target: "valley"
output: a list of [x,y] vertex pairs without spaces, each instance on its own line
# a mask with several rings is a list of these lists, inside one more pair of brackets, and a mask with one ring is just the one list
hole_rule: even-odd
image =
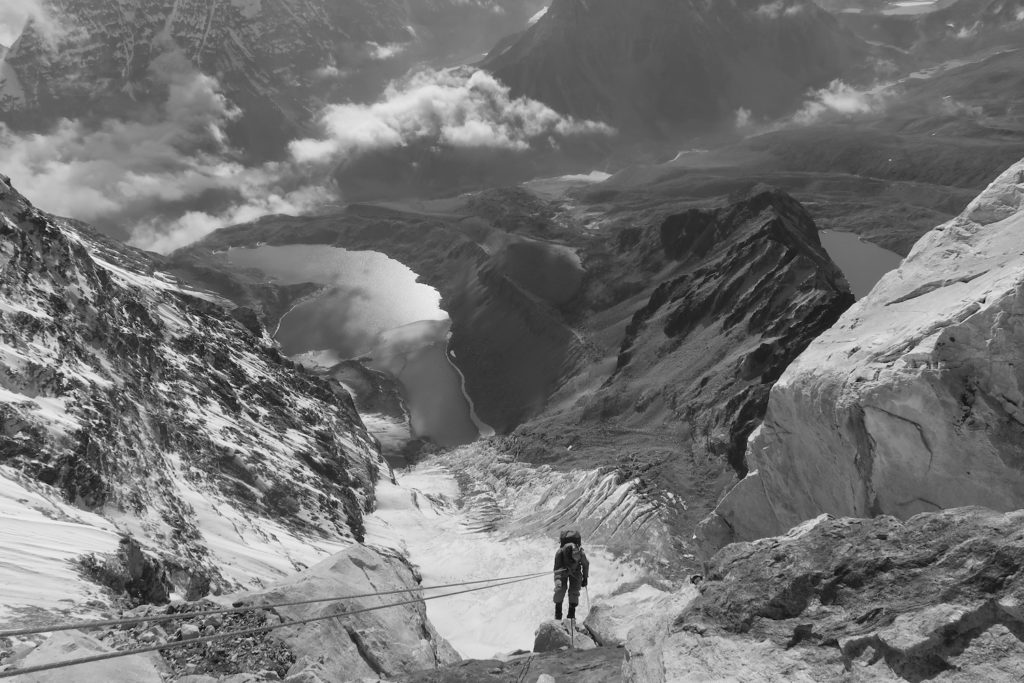
[[[1024,493],[1021,223],[1024,219],[1024,2],[1020,0],[636,0],[359,0],[39,2],[0,13],[0,113],[0,180],[0,678],[37,681],[230,683],[370,681],[543,683],[729,681],[1012,681],[1024,665],[1021,521]],[[567,528],[578,529],[591,566],[574,616],[553,619],[551,561]]]

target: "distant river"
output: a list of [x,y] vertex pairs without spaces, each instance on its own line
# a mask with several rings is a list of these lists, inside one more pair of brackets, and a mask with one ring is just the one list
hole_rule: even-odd
[[857,299],[864,297],[884,275],[900,265],[902,257],[897,254],[862,240],[853,233],[824,230],[819,233],[822,244],[832,259],[844,273],[852,291]]
[[267,279],[284,285],[310,282],[326,286],[324,292],[295,306],[282,318],[275,335],[288,357],[317,352],[333,360],[363,358],[370,367],[390,373],[402,384],[415,436],[426,436],[443,446],[461,445],[475,440],[480,432],[463,387],[463,379],[448,353],[449,320],[440,306],[440,296],[437,290],[416,281],[416,274],[401,263],[377,252],[355,251],[319,245],[288,245],[229,250],[228,259],[235,264],[260,271]]

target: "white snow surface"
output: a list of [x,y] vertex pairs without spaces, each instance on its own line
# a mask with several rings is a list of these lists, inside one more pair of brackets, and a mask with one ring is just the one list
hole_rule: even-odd
[[[367,543],[401,550],[421,570],[424,587],[552,571],[557,540],[544,534],[511,533],[516,520],[494,531],[480,531],[473,508],[461,505],[461,492],[455,476],[441,466],[427,463],[396,473],[398,486],[382,479],[377,486],[377,511],[366,519]],[[510,585],[427,602],[427,615],[439,633],[465,658],[489,658],[521,648],[531,650],[537,625],[553,616],[553,579],[546,576]],[[616,558],[603,547],[587,544],[585,539],[584,545],[591,563],[590,585],[581,597],[577,617],[581,624],[588,611],[587,591],[591,600],[596,601],[614,595],[619,585],[642,581],[646,570]],[[460,590],[453,588],[426,594]]]
[[113,553],[117,548],[120,537],[114,525],[100,516],[77,509],[62,502],[60,494],[44,484],[33,481],[9,467],[0,465],[0,584],[3,588],[0,603],[0,623],[8,624],[28,619],[47,610],[71,611],[78,615],[77,606],[96,600],[107,602],[100,586],[84,578],[74,563],[78,557],[91,553]]

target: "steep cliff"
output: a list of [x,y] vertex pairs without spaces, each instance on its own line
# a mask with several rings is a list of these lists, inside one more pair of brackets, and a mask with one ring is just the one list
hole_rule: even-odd
[[588,294],[595,303],[601,297],[623,297],[622,301],[590,316],[586,324],[595,342],[612,342],[607,361],[583,367],[551,398],[545,412],[515,430],[505,447],[531,462],[567,462],[614,467],[658,490],[670,491],[680,498],[680,529],[691,529],[715,503],[732,476],[747,474],[748,465],[744,456],[747,438],[763,417],[772,385],[791,361],[820,333],[828,328],[854,300],[841,273],[822,249],[814,222],[800,204],[781,191],[761,187],[712,208],[674,212],[649,227],[636,222],[606,236],[600,261],[595,244],[589,245],[583,262],[590,269]]
[[1024,501],[1024,308],[1024,257],[1019,234],[1024,224],[1024,163],[1018,163],[998,178],[960,216],[922,237],[899,269],[889,274],[790,366],[773,388],[764,425],[751,439],[746,457],[752,472],[730,492],[704,530],[712,548],[733,539],[749,539],[774,534],[821,513],[857,516],[889,514],[905,518],[920,512],[974,504],[1005,510],[1018,509]]
[[[8,531],[35,530],[37,547],[52,548],[56,559],[75,560],[75,542],[63,547],[61,539],[97,538],[96,544],[82,549],[99,552],[86,566],[103,575],[118,534],[133,536],[146,554],[159,560],[173,591],[194,597],[228,588],[255,585],[296,571],[362,537],[363,514],[374,507],[374,485],[382,462],[347,393],[303,373],[281,357],[266,332],[243,309],[230,312],[218,298],[189,289],[158,270],[146,254],[103,239],[70,222],[38,211],[0,176],[0,460]],[[31,585],[45,569],[13,554],[4,567],[22,567],[14,578]],[[42,525],[37,512],[78,524],[78,538],[67,525]],[[74,513],[67,503],[100,516]]]

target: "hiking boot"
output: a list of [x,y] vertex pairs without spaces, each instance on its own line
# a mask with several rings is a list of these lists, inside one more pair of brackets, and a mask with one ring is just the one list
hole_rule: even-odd
[[575,615],[575,611],[576,605],[569,605],[567,616],[568,620],[575,620],[576,616]]
[[560,604],[556,604],[555,607],[555,620],[562,620],[562,605]]

